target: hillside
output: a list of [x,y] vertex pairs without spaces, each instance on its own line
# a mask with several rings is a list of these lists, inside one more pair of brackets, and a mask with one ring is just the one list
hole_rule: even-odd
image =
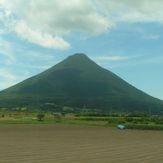
[[52,105],[69,106],[81,108],[85,107],[87,108],[96,109],[108,112],[113,111],[131,112],[132,111],[143,111],[150,112],[154,114],[160,114],[163,110],[163,101],[157,99],[150,96],[134,87],[113,73],[101,67],[94,62],[84,54],[77,54],[70,56],[58,64],[47,70],[14,86],[0,92],[0,107],[21,107],[25,106],[30,108],[37,107],[44,107],[48,104]]

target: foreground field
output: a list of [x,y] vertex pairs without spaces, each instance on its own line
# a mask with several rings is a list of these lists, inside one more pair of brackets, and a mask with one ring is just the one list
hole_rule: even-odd
[[0,125],[0,162],[3,163],[120,163],[159,163],[163,162],[163,132],[161,131],[119,130],[111,128],[90,126],[68,125],[59,124],[57,125],[25,125]]

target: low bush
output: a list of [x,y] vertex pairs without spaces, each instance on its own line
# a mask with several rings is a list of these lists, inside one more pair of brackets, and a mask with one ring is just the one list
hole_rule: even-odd
[[163,125],[157,125],[143,124],[127,124],[125,125],[127,129],[136,129],[149,130],[163,130]]
[[43,121],[45,116],[46,115],[42,113],[38,113],[40,114],[37,114],[37,120],[39,121]]

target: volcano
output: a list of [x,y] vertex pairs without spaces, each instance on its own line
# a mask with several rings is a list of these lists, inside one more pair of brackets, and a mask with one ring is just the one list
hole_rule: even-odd
[[52,106],[67,106],[75,108],[81,108],[85,107],[94,110],[98,110],[106,112],[149,112],[149,109],[152,114],[160,114],[163,110],[163,101],[155,98],[147,94],[131,85],[110,71],[101,67],[84,54],[78,53],[67,58],[61,62],[57,64],[51,68],[41,73],[11,87],[0,92],[0,107],[27,107],[31,108],[38,107],[42,107],[48,104]]

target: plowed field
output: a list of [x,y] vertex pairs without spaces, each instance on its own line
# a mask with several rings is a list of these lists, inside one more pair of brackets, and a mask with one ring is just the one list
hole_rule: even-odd
[[113,128],[101,127],[95,127],[75,125],[0,125],[0,163],[163,163],[163,131],[119,130]]

